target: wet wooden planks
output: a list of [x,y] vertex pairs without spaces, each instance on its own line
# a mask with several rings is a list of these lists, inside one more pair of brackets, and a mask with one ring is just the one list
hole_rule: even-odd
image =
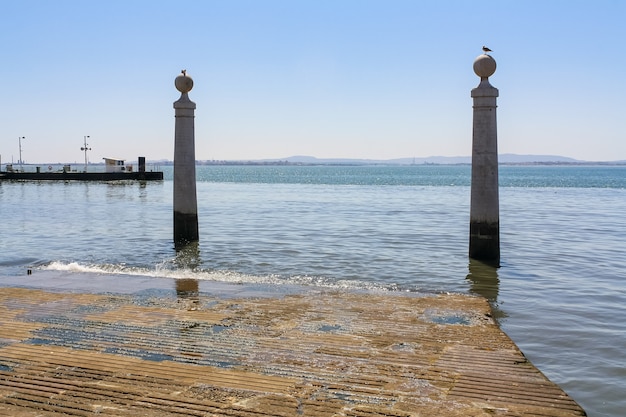
[[457,295],[415,296],[318,292],[274,298],[230,299],[200,295],[189,298],[56,293],[18,288],[3,288],[0,297],[0,415],[23,416],[92,415],[137,416],[488,416],[582,416],[585,412],[557,386],[546,379],[523,355],[491,319],[487,302],[481,298]]

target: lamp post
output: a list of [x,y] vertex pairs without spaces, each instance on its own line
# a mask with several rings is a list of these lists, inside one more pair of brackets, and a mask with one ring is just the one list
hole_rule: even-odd
[[88,159],[87,158],[87,151],[92,149],[90,148],[88,148],[88,143],[87,145],[86,139],[91,137],[88,135],[86,136],[84,136],[84,145],[85,146],[81,147],[81,151],[84,151],[85,155],[85,164],[84,171],[87,172]]
[[22,139],[27,139],[24,137],[18,137],[19,147],[19,157],[20,171],[23,171],[22,150],[21,143]]

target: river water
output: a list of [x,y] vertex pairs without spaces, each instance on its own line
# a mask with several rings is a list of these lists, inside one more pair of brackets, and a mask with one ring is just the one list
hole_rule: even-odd
[[496,269],[468,260],[470,166],[197,166],[200,239],[198,257],[192,264],[181,263],[174,250],[172,239],[172,167],[164,167],[164,182],[0,182],[0,278],[24,275],[27,268],[85,274],[135,274],[154,278],[180,277],[211,281],[246,282],[277,286],[287,284],[387,291],[457,292],[481,294],[490,300],[502,328],[545,375],[562,387],[592,416],[622,416],[626,407],[626,189],[626,167],[586,166],[500,166],[501,267]]

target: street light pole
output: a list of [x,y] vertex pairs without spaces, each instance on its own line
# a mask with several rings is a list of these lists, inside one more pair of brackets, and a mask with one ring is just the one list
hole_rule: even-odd
[[18,137],[19,147],[19,157],[20,171],[23,171],[22,149],[21,144],[22,139],[27,139],[24,137]]
[[88,148],[88,143],[87,145],[86,139],[91,137],[88,135],[86,136],[84,136],[84,146],[80,149],[85,152],[85,164],[84,171],[87,172],[87,167],[88,163],[87,156],[87,151],[92,149],[90,148]]

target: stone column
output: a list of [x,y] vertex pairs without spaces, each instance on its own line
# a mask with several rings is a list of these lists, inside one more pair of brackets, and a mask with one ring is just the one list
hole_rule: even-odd
[[471,194],[469,258],[481,260],[499,267],[500,255],[499,220],[498,166],[496,107],[496,99],[498,95],[498,89],[492,86],[487,78],[496,71],[496,62],[491,56],[485,53],[476,58],[473,65],[474,71],[481,79],[480,84],[470,92],[473,99],[473,132]]
[[174,161],[174,194],[173,199],[174,221],[174,243],[177,248],[199,240],[197,206],[195,159],[195,138],[194,115],[196,104],[189,99],[188,93],[193,87],[193,81],[183,69],[182,74],[175,79],[175,86],[181,93],[180,99],[172,104],[175,110],[175,138]]

